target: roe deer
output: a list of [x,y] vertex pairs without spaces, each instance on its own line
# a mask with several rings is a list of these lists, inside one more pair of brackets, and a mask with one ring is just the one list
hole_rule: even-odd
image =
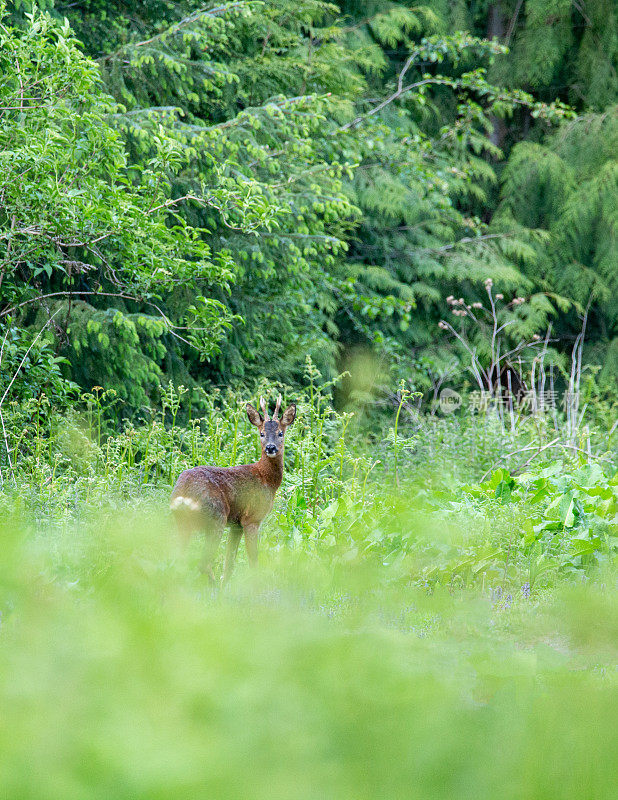
[[273,416],[269,419],[265,402],[260,398],[261,414],[248,403],[246,409],[250,421],[259,431],[262,452],[260,460],[254,463],[225,468],[213,466],[199,466],[183,471],[176,482],[171,497],[170,507],[176,519],[180,533],[188,539],[194,531],[203,531],[206,537],[203,569],[214,583],[213,562],[224,528],[230,526],[223,577],[224,582],[228,580],[232,572],[239,541],[244,532],[248,561],[253,565],[257,564],[259,526],[272,508],[274,496],[282,481],[284,441],[286,431],[296,418],[296,404],[289,405],[279,421],[278,417],[281,399],[279,394]]

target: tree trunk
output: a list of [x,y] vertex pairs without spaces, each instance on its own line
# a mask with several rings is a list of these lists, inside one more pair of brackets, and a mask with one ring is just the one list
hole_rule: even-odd
[[[500,42],[504,41],[506,29],[506,17],[500,0],[489,5],[488,13],[487,34],[488,39],[496,39]],[[506,125],[504,120],[492,115],[490,117],[493,127],[490,137],[491,142],[498,147],[502,148],[506,134]]]

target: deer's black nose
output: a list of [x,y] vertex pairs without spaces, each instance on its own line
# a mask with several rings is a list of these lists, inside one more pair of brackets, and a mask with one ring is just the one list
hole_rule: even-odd
[[265,446],[265,451],[267,455],[275,455],[277,452],[277,448],[274,444],[269,444]]

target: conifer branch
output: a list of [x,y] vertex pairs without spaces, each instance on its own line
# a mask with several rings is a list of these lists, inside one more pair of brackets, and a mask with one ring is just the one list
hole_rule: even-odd
[[422,86],[431,84],[444,85],[452,85],[453,81],[447,79],[435,78],[427,78],[404,87],[402,85],[402,76],[410,67],[412,56],[407,62],[399,77],[397,90],[384,100],[379,103],[369,111],[360,115],[353,120],[339,127],[333,134],[355,127],[367,118],[377,113],[385,107],[404,94],[412,90]]
[[239,0],[235,2],[215,7],[215,8],[196,11],[168,28],[168,29],[145,40],[134,43],[129,43],[116,51],[101,57],[96,62],[101,63],[117,57],[131,47],[136,48],[145,46],[172,36],[181,31],[182,28],[205,17],[215,17],[240,7],[255,5],[255,0]]

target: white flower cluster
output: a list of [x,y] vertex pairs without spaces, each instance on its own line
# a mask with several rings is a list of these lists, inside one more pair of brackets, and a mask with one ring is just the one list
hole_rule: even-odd
[[461,316],[462,317],[467,315],[466,307],[469,311],[472,306],[466,306],[465,302],[462,298],[456,299],[452,295],[446,298],[447,305],[455,306],[459,306],[459,308],[453,308],[452,313],[457,316]]

